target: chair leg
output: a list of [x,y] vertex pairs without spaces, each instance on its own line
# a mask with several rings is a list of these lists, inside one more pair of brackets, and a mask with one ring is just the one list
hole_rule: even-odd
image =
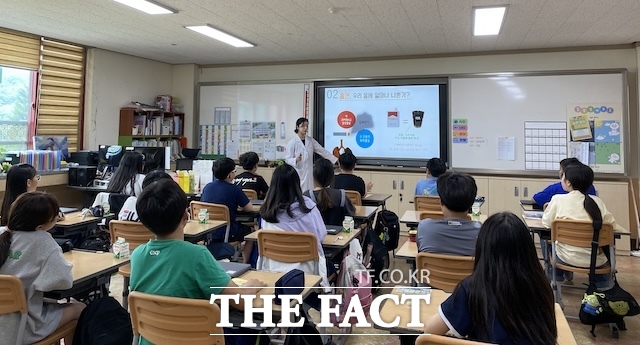
[[123,302],[122,304],[124,309],[127,310],[128,310],[128,302],[129,288],[130,278],[128,277],[124,277],[123,288],[123,292],[122,297],[123,295]]

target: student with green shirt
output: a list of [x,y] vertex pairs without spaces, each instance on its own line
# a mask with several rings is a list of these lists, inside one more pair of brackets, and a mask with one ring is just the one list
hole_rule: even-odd
[[[136,209],[140,220],[157,238],[137,247],[131,255],[131,273],[130,284],[131,290],[157,295],[199,299],[210,299],[211,294],[255,294],[266,284],[251,278],[241,288],[236,285],[213,257],[206,247],[184,241],[184,227],[188,220],[188,200],[181,188],[173,180],[160,180],[146,187],[137,199]],[[244,309],[243,299],[239,304],[229,301],[234,308]],[[139,344],[151,344],[141,336]]]

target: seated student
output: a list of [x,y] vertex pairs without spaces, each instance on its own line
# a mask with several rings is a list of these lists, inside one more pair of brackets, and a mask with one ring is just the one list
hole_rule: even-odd
[[[550,185],[543,190],[535,194],[532,198],[535,203],[541,208],[544,208],[547,203],[549,203],[552,197],[557,194],[568,194],[563,188],[561,182],[557,182]],[[582,164],[577,158],[571,157],[573,158],[566,158],[560,161],[559,177],[562,178],[564,170],[567,166],[573,164]],[[596,191],[592,184],[588,190],[588,194],[592,195],[596,195]]]
[[[272,230],[280,230],[298,232],[308,232],[314,234],[318,241],[317,248],[320,259],[318,274],[323,278],[323,286],[328,287],[329,283],[327,278],[331,269],[327,270],[322,242],[327,234],[326,228],[320,212],[315,203],[308,197],[303,195],[300,185],[299,177],[295,169],[291,165],[283,164],[275,169],[271,181],[271,187],[267,193],[265,200],[260,209],[261,223],[261,229]],[[312,274],[312,269],[303,267],[299,269]]]
[[[215,180],[204,187],[201,197],[202,202],[226,205],[228,207],[230,216],[230,229],[229,242],[240,242],[244,241],[244,237],[252,231],[252,229],[237,222],[236,217],[237,209],[241,208],[248,213],[254,210],[250,201],[242,191],[242,189],[232,183],[236,172],[236,166],[234,161],[229,158],[223,158],[215,161],[212,169],[214,174]],[[243,261],[248,263],[253,246],[253,242],[249,242],[245,244],[243,251]],[[224,238],[224,234],[225,228],[213,235],[215,240],[219,240]]]
[[143,173],[144,163],[144,157],[141,153],[133,151],[135,152],[128,152],[124,154],[116,171],[109,181],[106,192],[109,193],[125,194],[133,196],[139,196],[142,190],[142,184],[144,177]]
[[255,152],[246,152],[239,157],[240,164],[245,171],[235,176],[232,183],[243,189],[250,189],[256,191],[259,199],[264,199],[265,196],[269,187],[263,177],[257,174],[256,173],[258,167],[259,157]]
[[445,219],[423,219],[418,226],[416,241],[419,252],[424,252],[468,256],[474,256],[476,240],[482,223],[466,219],[468,212],[475,199],[477,192],[477,188],[474,178],[467,174],[454,172],[440,175],[437,180],[437,191],[440,197],[442,211]]
[[483,224],[478,235],[475,252],[475,271],[457,286],[452,295],[439,306],[438,313],[426,321],[424,333],[443,334],[450,332],[457,337],[467,337],[473,340],[504,345],[557,344],[557,330],[553,296],[550,285],[538,261],[536,250],[532,242],[528,228],[516,215],[508,212],[493,214]]
[[415,195],[438,196],[437,185],[437,178],[442,174],[446,172],[447,168],[445,162],[438,158],[431,158],[427,163],[426,169],[427,179],[419,180],[416,185],[415,191]]
[[[303,194],[310,197],[316,204],[322,215],[325,225],[342,225],[345,216],[353,216],[355,213],[355,206],[351,203],[350,199],[346,197],[343,190],[330,188],[335,176],[332,163],[328,160],[320,157],[315,163],[313,169],[313,175],[315,187],[312,191],[307,191]],[[313,195],[309,194],[313,191]]]
[[[118,220],[134,221],[135,222],[139,221],[139,219],[136,210],[136,206],[137,196],[129,196],[124,203],[118,215]],[[143,190],[149,185],[154,182],[165,179],[173,181],[172,177],[168,174],[163,171],[156,170],[148,173],[145,177],[142,184],[142,188]]]
[[333,184],[333,188],[337,189],[354,190],[359,192],[363,196],[372,189],[373,183],[369,182],[365,185],[364,180],[360,177],[353,174],[356,163],[356,158],[348,147],[342,155],[338,159],[341,172],[342,173],[335,176],[335,180]]
[[[0,234],[0,274],[17,276],[22,282],[28,308],[28,314],[22,344],[31,344],[39,341],[53,333],[58,327],[78,319],[85,306],[83,303],[75,302],[62,304],[46,302],[43,297],[44,292],[69,289],[73,286],[72,267],[63,256],[61,248],[47,231],[54,227],[58,219],[59,206],[57,200],[52,195],[39,192],[28,192],[19,196],[12,205],[8,217],[8,230]],[[16,313],[0,315],[0,340],[2,344],[14,343],[18,335],[19,315]],[[71,343],[69,339],[65,339],[65,343]]]
[[11,167],[8,172],[6,178],[6,188],[4,195],[0,212],[0,234],[4,231],[8,222],[9,211],[12,203],[22,194],[28,192],[36,191],[40,177],[34,167],[28,164],[19,164]]
[[[599,220],[606,223],[611,223],[616,231],[629,232],[618,224],[601,199],[592,195],[587,196],[587,192],[593,183],[594,174],[591,168],[581,163],[577,163],[566,166],[560,183],[567,194],[558,194],[553,196],[542,217],[542,224],[549,229],[554,219],[566,219],[595,221]],[[591,248],[581,248],[559,242],[556,247],[556,253],[558,261],[568,265],[585,268],[590,268]],[[609,286],[611,278],[609,274],[596,274],[596,285],[603,288]],[[556,281],[561,282],[566,278],[571,281],[572,273],[556,269]],[[600,250],[596,259],[596,268],[608,262],[605,254]],[[547,275],[552,278],[551,268],[547,265]],[[552,251],[549,244],[547,248],[547,255]]]
[[[137,247],[131,255],[131,269],[130,286],[131,290],[157,295],[198,299],[210,299],[212,294],[254,294],[267,284],[254,279],[248,280],[241,289],[236,285],[204,246],[194,244],[184,241],[184,227],[189,218],[187,197],[180,187],[173,181],[162,179],[147,186],[138,198],[136,208],[141,222],[156,235],[155,239]],[[231,303],[235,308],[244,309],[243,300],[239,304]],[[145,339],[141,337],[139,344],[151,344]]]

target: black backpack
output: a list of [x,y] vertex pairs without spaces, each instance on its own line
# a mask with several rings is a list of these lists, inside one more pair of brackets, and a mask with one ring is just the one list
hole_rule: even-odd
[[310,318],[307,312],[303,311],[301,316],[305,319],[302,327],[289,327],[285,338],[284,345],[324,345],[322,338],[318,331],[316,327],[310,320]]
[[374,230],[368,230],[366,234],[363,246],[364,256],[365,254],[365,264],[368,260],[368,268],[373,270],[372,283],[374,292],[377,291],[377,287],[381,286],[383,279],[382,274],[384,270],[389,268],[389,263],[390,259],[387,247],[382,242]]
[[75,330],[73,341],[73,345],[115,345],[132,344],[133,340],[133,331],[129,313],[113,297],[105,297],[96,299],[92,302],[82,311]]
[[100,236],[93,235],[86,238],[81,244],[79,248],[87,250],[98,251],[108,252],[110,249],[110,245],[109,241]]
[[396,213],[388,210],[383,210],[378,212],[377,217],[375,228],[375,231],[384,245],[385,245],[388,251],[395,250],[398,246],[399,237],[400,231],[400,226],[399,219]]

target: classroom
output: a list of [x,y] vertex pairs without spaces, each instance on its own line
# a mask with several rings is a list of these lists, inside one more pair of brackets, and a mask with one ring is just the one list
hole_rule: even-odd
[[[326,218],[323,240],[317,238],[319,259],[333,262],[342,276],[342,257],[357,241],[366,252],[367,238],[389,211],[397,216],[398,243],[387,251],[387,280],[372,294],[378,313],[366,309],[367,320],[362,320],[355,305],[350,320],[370,327],[336,327],[324,322],[327,310],[308,311],[325,340],[355,345],[376,342],[395,344],[431,344],[415,338],[425,330],[415,326],[408,299],[425,294],[422,280],[413,285],[411,275],[420,271],[420,226],[432,212],[446,215],[444,194],[431,210],[416,193],[416,185],[427,178],[430,158],[440,158],[456,178],[474,177],[474,206],[463,209],[462,219],[481,224],[498,212],[511,212],[527,227],[541,265],[551,267],[545,239],[555,236],[542,205],[535,205],[534,195],[555,183],[562,190],[579,163],[558,173],[560,160],[576,156],[594,174],[587,186],[595,189],[604,220],[616,218],[611,234],[617,282],[634,297],[640,297],[638,253],[640,186],[640,105],[638,69],[640,65],[640,8],[635,0],[596,1],[381,0],[247,0],[241,1],[153,0],[164,14],[151,15],[122,4],[127,0],[3,0],[0,11],[0,158],[39,146],[35,138],[63,138],[69,152],[94,151],[101,161],[110,148],[122,147],[118,160],[128,155],[126,147],[147,156],[160,141],[171,149],[157,151],[163,158],[139,172],[194,170],[200,186],[183,188],[190,203],[182,242],[210,249],[212,234],[222,233],[226,244],[237,227],[283,230],[264,219],[261,207],[269,192],[247,197],[252,202],[226,211],[239,222],[216,219],[203,187],[220,181],[214,170],[225,171],[223,156],[236,162],[227,175],[244,173],[241,154],[254,150],[258,155],[257,172],[271,187],[279,164],[294,166],[303,192],[313,188],[317,164],[313,164],[313,145],[296,131],[301,123],[307,136],[323,148],[337,175],[341,171],[337,159],[347,148],[358,158],[354,174],[373,186],[357,197],[348,192],[356,231],[331,234]],[[37,164],[36,189],[54,196],[60,207],[74,209],[54,226],[73,243],[102,227],[115,243],[111,225],[98,225],[105,214],[75,216],[85,208],[104,204],[98,196],[108,188],[91,181],[75,182],[80,170],[62,168],[59,157],[46,153],[42,159],[25,153],[14,159]],[[46,293],[53,299],[113,297],[131,313],[128,290],[137,284],[128,259],[115,258],[108,252],[72,250],[63,255],[73,266],[73,286]],[[640,335],[640,317],[624,318],[627,330],[598,324],[593,337],[590,327],[577,319],[589,275],[578,272],[573,279],[552,288],[559,344],[629,344]],[[474,36],[474,9],[492,8],[507,5],[496,34]],[[429,290],[430,299],[419,312],[422,324],[445,311],[437,308],[468,273],[448,287]],[[235,282],[263,281],[261,296],[274,295],[276,281],[284,274],[251,269]],[[256,232],[244,235],[244,247],[218,249],[234,251],[231,262],[257,256],[264,241]],[[243,41],[244,47],[234,47],[198,33],[212,27]],[[321,271],[304,275],[304,300],[325,283]],[[288,152],[311,146],[306,171]],[[12,109],[18,79],[25,81],[27,100]],[[200,160],[184,159],[181,148],[199,148]],[[0,199],[9,191],[6,172],[0,168]],[[208,209],[209,223],[198,223],[199,209]],[[274,324],[287,307],[273,304]],[[162,96],[170,97],[172,104],[158,109]],[[284,336],[270,335],[272,343],[284,341]],[[255,314],[264,304],[253,304]],[[390,325],[397,314],[400,325]],[[89,282],[97,288],[87,293]]]

